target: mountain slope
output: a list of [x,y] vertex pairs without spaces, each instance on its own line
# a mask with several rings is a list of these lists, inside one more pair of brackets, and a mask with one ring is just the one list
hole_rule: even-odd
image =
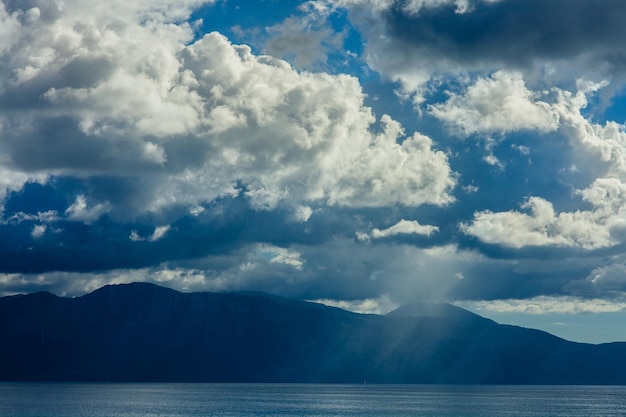
[[268,382],[492,383],[626,384],[626,344],[591,345],[568,342],[543,332],[498,324],[460,309],[443,307],[438,314],[422,314],[414,306],[386,316],[356,314],[331,307],[256,293],[228,294],[182,293],[150,284],[137,284],[105,287],[83,297],[68,299],[44,293],[0,298],[0,380],[175,381]]

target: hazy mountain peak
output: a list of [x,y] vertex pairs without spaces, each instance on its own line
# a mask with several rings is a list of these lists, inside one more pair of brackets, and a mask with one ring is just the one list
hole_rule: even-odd
[[394,317],[432,317],[445,318],[459,320],[475,320],[477,319],[488,320],[476,314],[464,309],[448,303],[440,302],[417,301],[403,305],[388,313],[387,316]]

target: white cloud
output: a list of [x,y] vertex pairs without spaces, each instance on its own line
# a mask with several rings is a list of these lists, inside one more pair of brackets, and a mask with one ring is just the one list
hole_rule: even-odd
[[586,290],[590,289],[592,293],[603,294],[613,293],[623,294],[626,290],[626,264],[619,261],[611,263],[594,268],[586,279]]
[[[399,204],[413,206],[429,203],[441,205],[452,201],[449,191],[454,187],[455,181],[445,154],[432,149],[432,140],[417,133],[397,143],[404,135],[402,128],[388,116],[383,116],[384,133],[376,135],[369,131],[374,119],[369,108],[363,106],[363,93],[356,79],[351,77],[297,72],[284,62],[268,57],[254,57],[247,46],[235,46],[214,32],[184,51],[185,64],[197,79],[209,109],[219,109],[237,123],[220,124],[217,135],[201,138],[212,145],[214,158],[207,160],[201,168],[185,172],[184,181],[187,187],[201,189],[192,195],[212,199],[219,193],[228,193],[237,178],[247,185],[246,195],[255,207],[271,209],[282,203],[298,207],[310,202],[353,207],[375,207]],[[208,177],[213,177],[214,191],[204,189]],[[177,202],[190,198],[187,191],[184,195],[174,194]],[[182,179],[180,175],[172,175],[172,182],[177,183]],[[171,193],[182,188],[172,186]]]
[[624,241],[626,233],[626,153],[626,134],[624,126],[610,121],[603,126],[588,121],[580,112],[587,104],[587,94],[597,91],[605,83],[584,83],[579,81],[579,92],[574,94],[561,90],[555,90],[558,94],[558,100],[549,106],[558,114],[559,131],[569,139],[572,148],[576,150],[574,157],[580,159],[582,165],[595,177],[589,186],[575,191],[590,208],[556,213],[552,203],[541,197],[531,197],[520,207],[529,213],[512,210],[498,213],[487,210],[475,213],[473,221],[459,225],[462,231],[483,241],[515,248],[527,246],[548,246],[577,247],[590,250],[614,246]]
[[[4,198],[6,190],[19,190],[28,181],[44,182],[48,176],[73,172],[81,165],[96,170],[104,167],[84,161],[86,156],[94,161],[97,154],[102,160],[110,159],[117,151],[115,143],[100,142],[104,133],[115,130],[115,115],[136,115],[144,110],[157,108],[158,113],[150,116],[151,128],[168,132],[165,122],[178,123],[185,120],[174,108],[166,108],[154,93],[158,85],[167,87],[162,81],[177,71],[178,61],[170,59],[183,42],[191,39],[192,33],[187,24],[168,24],[174,21],[180,22],[189,16],[193,7],[200,5],[203,1],[113,1],[104,5],[78,0],[69,0],[62,3],[43,1],[28,2],[30,8],[22,8],[26,2],[0,3],[0,57],[3,63],[0,73],[0,102],[15,107],[17,111],[5,112],[0,116],[0,132],[3,136],[0,153],[10,161],[11,171],[0,163],[0,199]],[[67,129],[61,142],[49,138],[55,131],[40,124],[45,120],[52,121],[57,117],[76,120],[75,133]],[[158,151],[158,145],[143,147],[130,144],[122,147],[129,154],[145,152],[147,159],[160,163],[163,159]],[[79,136],[79,130],[96,134],[84,141]],[[128,126],[146,126],[145,121],[134,119]],[[133,77],[133,72],[143,72],[144,77]],[[36,173],[26,175],[25,171]]]
[[626,229],[626,185],[614,179],[598,179],[590,188],[580,191],[583,199],[594,205],[594,209],[556,213],[552,204],[547,200],[537,197],[530,197],[521,207],[529,212],[510,211],[497,213],[486,211],[475,213],[473,221],[469,224],[463,223],[459,226],[463,232],[476,237],[485,242],[503,245],[514,248],[521,248],[527,246],[547,246],[578,247],[589,250],[612,246],[620,242],[616,234],[622,235]]
[[37,212],[37,214],[32,214],[21,212],[17,212],[13,214],[9,217],[2,223],[15,223],[19,224],[25,221],[36,221],[44,223],[51,223],[56,221],[60,219],[60,218],[55,210],[48,210],[44,212]]
[[170,225],[166,225],[164,226],[160,226],[156,227],[153,233],[149,238],[148,240],[152,242],[157,241],[164,237],[168,232],[171,229]]
[[476,311],[480,314],[481,312],[496,313],[518,313],[539,315],[556,314],[610,313],[626,311],[626,300],[586,299],[569,296],[540,296],[528,299],[509,299],[486,301],[464,302],[458,304]]
[[398,307],[397,304],[393,303],[387,295],[382,295],[382,296],[374,299],[352,300],[341,300],[323,299],[309,300],[312,302],[318,303],[337,308],[362,314],[386,314]]
[[132,241],[142,241],[155,242],[161,239],[170,231],[171,227],[169,224],[164,226],[160,226],[156,227],[151,235],[147,237],[143,237],[139,235],[139,234],[136,230],[132,230],[129,239]]
[[359,240],[375,239],[388,237],[403,234],[411,234],[429,236],[438,231],[438,227],[430,225],[422,225],[417,221],[412,221],[401,219],[399,222],[386,229],[382,229],[374,228],[369,234],[361,232],[358,234]]
[[293,220],[297,222],[307,222],[313,213],[313,212],[312,208],[308,206],[298,206],[294,208],[292,216]]
[[481,133],[509,132],[525,129],[537,130],[544,132],[557,130],[559,123],[559,115],[548,103],[538,100],[539,95],[528,90],[520,73],[504,71],[498,71],[488,78],[479,79],[461,95],[451,93],[449,98],[446,102],[429,106],[429,112],[448,125],[451,129],[459,134],[466,135]]
[[31,235],[33,239],[37,239],[41,238],[45,234],[47,226],[45,225],[34,225],[32,229],[31,230]]
[[146,274],[147,270],[113,270],[103,274],[83,272],[50,272],[43,274],[25,274],[21,273],[7,274],[0,273],[0,283],[2,290],[0,290],[0,296],[5,296],[30,293],[37,291],[50,291],[59,296],[80,296],[93,291],[105,285],[125,283],[140,281],[146,281]]
[[82,222],[89,224],[99,219],[104,214],[110,210],[110,203],[100,203],[90,207],[85,196],[83,195],[78,195],[72,205],[66,209],[65,214],[69,220]]
[[205,290],[207,283],[207,278],[204,272],[190,268],[172,268],[165,266],[160,269],[154,270],[145,270],[145,274],[152,279],[153,279],[156,284],[172,286],[179,291],[188,291],[195,292]]
[[304,263],[301,258],[301,254],[296,251],[267,244],[260,244],[256,246],[255,252],[258,257],[264,260],[269,260],[270,263],[281,264],[290,266],[296,269],[301,269]]
[[494,152],[489,152],[489,153],[483,156],[483,160],[489,165],[496,167],[501,170],[504,170],[505,166],[505,164],[492,153]]
[[575,94],[564,90],[556,90],[559,99],[552,105],[559,114],[560,120],[560,131],[569,138],[576,151],[575,157],[579,157],[581,166],[594,170],[596,175],[613,176],[626,181],[626,130],[625,126],[609,120],[603,125],[591,122],[581,112],[588,104],[588,96],[607,86],[607,82],[594,83],[578,80],[578,90]]
[[144,145],[144,151],[143,156],[145,160],[151,161],[159,165],[163,165],[167,160],[167,156],[162,147],[151,142],[146,142]]
[[132,230],[130,236],[129,234],[129,239],[132,241],[143,241],[146,239],[142,237],[141,237],[136,230]]
[[383,133],[374,138],[372,143],[359,154],[349,164],[345,155],[339,163],[349,166],[336,179],[338,187],[329,190],[328,202],[332,205],[376,207],[398,204],[409,206],[418,206],[424,204],[447,205],[455,200],[448,192],[456,185],[456,180],[447,162],[447,156],[442,152],[432,150],[432,139],[417,133],[398,144],[397,140],[405,133],[400,125],[385,114],[381,119],[384,127]]
[[[0,76],[6,81],[0,92],[0,102],[12,102],[21,97],[23,111],[0,114],[1,151],[11,161],[12,189],[19,188],[32,176],[20,176],[18,169],[49,175],[90,177],[104,174],[127,178],[140,184],[142,198],[126,207],[99,205],[88,208],[81,198],[65,213],[73,220],[92,221],[104,212],[129,217],[174,206],[198,207],[219,197],[239,195],[238,184],[244,184],[250,204],[259,209],[271,209],[282,205],[293,208],[322,204],[353,207],[379,207],[393,205],[449,204],[456,180],[445,154],[434,149],[431,139],[419,134],[407,135],[388,115],[381,118],[386,132],[377,135],[372,129],[376,120],[364,102],[364,94],[356,77],[297,71],[284,61],[267,56],[255,56],[246,45],[234,45],[217,32],[194,41],[192,26],[184,21],[202,1],[161,1],[115,2],[104,7],[82,0],[68,0],[67,4],[40,3],[40,13],[15,10],[3,17],[12,24],[10,45],[5,48]],[[48,140],[49,132],[63,132],[58,140]],[[130,195],[124,201],[140,198]],[[29,19],[17,18],[28,13]]]
[[528,146],[520,145],[512,145],[511,147],[516,150],[522,155],[528,156],[529,154],[530,156],[530,149]]

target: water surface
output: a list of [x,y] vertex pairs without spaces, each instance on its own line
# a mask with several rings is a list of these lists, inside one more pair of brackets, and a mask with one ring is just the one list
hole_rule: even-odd
[[102,384],[80,383],[0,383],[0,416],[31,417],[89,417],[207,416],[382,416],[465,417],[590,417],[599,416],[606,417],[626,415],[626,387],[606,386],[489,386],[407,385],[257,384]]

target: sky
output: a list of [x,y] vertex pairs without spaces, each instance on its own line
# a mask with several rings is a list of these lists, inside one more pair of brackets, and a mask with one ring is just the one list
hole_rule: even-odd
[[626,339],[626,62],[626,2],[619,0],[133,0],[0,0],[0,296],[46,290],[62,296],[79,296],[107,284],[146,281],[184,291],[262,291],[293,298],[318,301],[360,312],[384,313],[404,303],[423,300],[450,302],[501,322],[542,329],[570,340],[597,343]]

